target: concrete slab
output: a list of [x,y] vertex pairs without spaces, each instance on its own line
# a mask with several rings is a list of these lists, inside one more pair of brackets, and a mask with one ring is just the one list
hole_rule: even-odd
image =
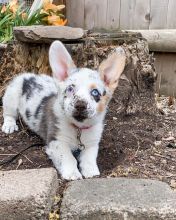
[[57,172],[52,168],[44,168],[42,169],[21,170],[11,171],[0,171],[0,220],[15,220],[40,219],[45,220],[43,219],[48,219],[48,214],[50,210],[52,202],[53,197],[55,196],[58,184],[57,179]]
[[163,219],[172,220],[176,219],[176,193],[171,190],[169,186],[165,183],[157,181],[144,179],[110,178],[112,179],[94,179],[75,181],[70,183],[66,191],[65,191],[61,207],[61,219],[64,220],[68,219],[70,220],[74,219],[85,220],[109,220],[113,219],[124,220],[154,220]]

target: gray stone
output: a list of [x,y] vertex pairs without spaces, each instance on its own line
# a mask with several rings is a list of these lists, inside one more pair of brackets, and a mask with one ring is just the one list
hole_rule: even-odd
[[52,168],[45,168],[41,169],[22,170],[10,171],[0,171],[0,220],[17,220],[40,219],[48,219],[48,214],[50,210],[54,196],[55,196],[58,184],[57,179],[57,172]]
[[76,181],[70,183],[66,191],[65,191],[61,207],[61,219],[64,220],[68,219],[70,220],[74,219],[85,220],[103,220],[107,219],[109,220],[113,219],[122,220],[156,220],[160,219],[175,220],[176,218],[176,193],[171,190],[169,186],[165,183],[153,180],[139,179],[115,178],[111,178],[109,179],[92,179]]
[[19,41],[25,42],[44,43],[49,43],[53,41],[54,40],[74,40],[82,38],[84,35],[84,30],[80,28],[74,28],[66,26],[41,26],[37,25],[39,26],[26,26],[16,27],[14,28],[14,32],[15,38]]

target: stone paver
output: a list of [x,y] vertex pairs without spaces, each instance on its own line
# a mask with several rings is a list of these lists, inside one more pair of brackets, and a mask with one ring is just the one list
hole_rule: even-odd
[[48,214],[50,210],[52,201],[56,193],[58,181],[57,183],[57,172],[52,168],[44,168],[42,169],[21,170],[11,171],[0,171],[0,220],[17,220],[40,219],[45,220],[43,219],[48,219]]
[[36,25],[38,26],[31,26],[15,27],[14,30],[14,34],[17,40],[24,42],[44,43],[51,42],[51,41],[59,39],[64,40],[69,40],[69,39],[73,40],[82,38],[84,35],[84,30],[80,28],[74,28],[66,26],[40,26]]
[[114,178],[109,179],[94,179],[75,181],[70,183],[69,186],[65,192],[61,207],[61,220],[66,219],[73,220],[71,219],[98,220],[106,220],[104,219],[112,220],[110,219],[117,220],[156,220],[160,219],[175,220],[176,218],[176,192],[172,191],[169,186],[165,183],[157,181],[151,180],[140,179]]

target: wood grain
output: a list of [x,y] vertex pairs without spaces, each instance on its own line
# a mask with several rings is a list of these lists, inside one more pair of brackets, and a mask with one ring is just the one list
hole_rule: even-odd
[[149,28],[152,29],[162,29],[167,28],[167,20],[168,6],[169,0],[151,0],[151,6],[150,19],[150,23]]
[[[155,59],[155,63],[156,71],[158,75],[158,79],[160,79],[157,83],[157,93],[163,94],[171,96],[176,96],[176,87],[175,89],[176,81],[176,61],[175,63],[176,58],[176,54],[174,53],[155,53],[154,56],[156,60]],[[161,89],[160,87],[161,85]]]
[[115,30],[119,28],[122,29],[137,29],[135,30],[144,29],[172,29],[176,28],[176,15],[175,11],[176,5],[176,0],[113,0],[54,0],[57,1],[66,1],[67,11],[67,17],[69,21],[69,25],[76,27],[81,27],[87,29],[93,29],[91,30],[100,29]]
[[68,25],[72,26],[73,27],[78,27],[85,28],[84,25],[84,0],[66,0],[66,16],[68,20]]
[[167,15],[167,28],[176,28],[176,1],[174,0],[169,0]]
[[107,0],[107,11],[106,24],[106,28],[112,30],[120,28],[120,10],[121,0]]
[[101,29],[106,27],[106,22],[107,4],[107,0],[103,0],[99,1],[100,0],[94,0],[92,3],[92,0],[85,0],[85,28],[88,29]]

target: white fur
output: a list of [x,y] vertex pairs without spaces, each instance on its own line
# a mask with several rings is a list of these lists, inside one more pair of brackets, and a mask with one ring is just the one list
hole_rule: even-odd
[[[57,127],[57,130],[55,136],[55,140],[51,140],[46,148],[46,152],[63,178],[68,180],[81,179],[82,175],[87,178],[95,176],[100,174],[96,161],[98,152],[99,144],[103,129],[103,122],[106,111],[106,107],[103,112],[98,112],[97,110],[99,103],[95,101],[91,94],[90,85],[95,84],[101,95],[105,89],[106,93],[110,100],[113,91],[101,80],[99,72],[84,68],[80,69],[76,69],[71,57],[61,42],[55,41],[51,46],[49,54],[51,68],[52,68],[54,78],[44,75],[38,75],[27,73],[16,77],[9,85],[3,98],[3,111],[4,123],[2,127],[2,131],[8,134],[18,130],[18,126],[16,124],[16,120],[19,113],[28,126],[34,131],[40,135],[42,128],[41,126],[44,114],[49,119],[51,113],[45,112],[43,106],[49,102],[47,96],[54,95],[54,100],[49,107],[58,121],[47,121],[47,123]],[[75,104],[78,100],[82,100],[86,102],[87,106],[87,118],[82,121],[77,121],[73,116],[75,109]],[[85,145],[85,149],[80,154],[79,159],[79,170],[77,166],[77,161],[71,152],[76,150],[78,145],[77,134],[77,130],[75,126],[82,128],[85,127],[90,127],[87,129],[82,129],[81,141]],[[117,76],[114,80],[108,72],[108,83],[112,83],[117,80]],[[106,68],[106,72],[108,68],[114,73],[111,67],[112,65],[108,60],[107,65],[103,63]],[[25,81],[30,82],[30,93],[28,93],[28,83],[24,89]],[[74,88],[73,92],[69,92],[68,87],[73,84]],[[50,129],[47,134],[48,136]]]

